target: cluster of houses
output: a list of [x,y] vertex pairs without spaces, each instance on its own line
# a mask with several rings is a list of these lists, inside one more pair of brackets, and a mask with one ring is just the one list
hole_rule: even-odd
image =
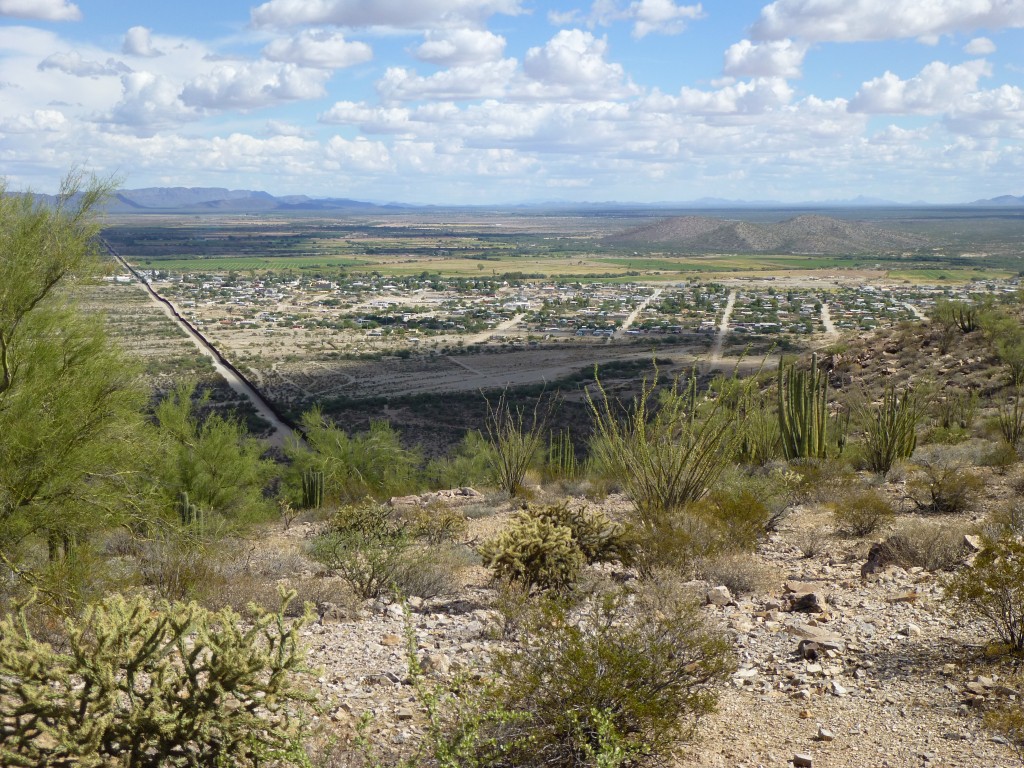
[[730,285],[709,281],[649,284],[485,278],[397,277],[375,273],[326,277],[267,272],[245,276],[219,272],[183,274],[148,271],[144,276],[201,329],[256,331],[270,337],[286,332],[300,344],[327,337],[340,344],[419,346],[433,337],[437,343],[491,344],[608,341],[613,335],[628,340],[647,335],[712,334],[718,329],[731,296],[730,334],[761,336],[821,333],[826,312],[836,330],[866,329],[925,317],[938,297],[965,298],[978,293],[1018,290],[1015,281],[976,283],[958,289],[936,286],[864,286],[792,287],[771,282],[733,281]]

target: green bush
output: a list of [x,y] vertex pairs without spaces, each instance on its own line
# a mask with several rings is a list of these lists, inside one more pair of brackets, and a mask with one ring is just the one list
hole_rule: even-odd
[[863,537],[871,535],[893,519],[895,512],[890,502],[877,490],[865,489],[851,494],[836,503],[834,508],[833,517],[838,528],[854,536]]
[[221,766],[305,765],[302,743],[304,702],[308,700],[297,630],[309,618],[287,624],[281,612],[261,616],[249,629],[242,629],[239,616],[228,609],[214,614],[194,604],[152,604],[141,596],[128,600],[116,594],[87,609],[80,621],[67,620],[64,653],[34,639],[16,616],[0,619],[0,699],[4,704],[4,716],[0,721],[0,764],[7,766],[96,766],[217,768]]
[[467,528],[466,518],[463,513],[444,504],[437,502],[431,504],[424,508],[416,510],[406,516],[409,522],[409,532],[414,538],[423,540],[434,545],[454,541],[465,535]]
[[950,450],[933,449],[916,457],[919,470],[907,484],[907,494],[920,511],[937,514],[955,514],[967,511],[973,504],[983,484],[980,478],[966,466],[964,460]]
[[382,498],[413,492],[420,480],[418,472],[421,458],[417,452],[404,448],[398,433],[386,422],[373,422],[367,432],[351,435],[328,421],[319,409],[313,409],[302,416],[301,422],[306,438],[306,445],[296,444],[289,446],[287,451],[293,462],[289,475],[290,486],[294,489],[295,501],[299,501],[303,475],[311,471],[323,473],[322,503],[327,506],[357,502],[367,497]]
[[490,705],[499,711],[524,713],[522,717],[492,725],[488,732],[492,752],[480,764],[492,765],[599,766],[633,765],[640,756],[663,760],[704,714],[714,710],[717,686],[732,672],[733,663],[728,639],[707,627],[699,609],[683,595],[665,590],[653,590],[631,605],[622,592],[600,596],[580,617],[564,601],[547,599],[529,616],[520,645],[497,655],[494,663],[495,683]]
[[1024,650],[1024,541],[1014,537],[1006,537],[996,541],[989,541],[986,546],[978,555],[972,567],[963,569],[954,576],[947,586],[946,594],[957,610],[980,618],[989,624],[1001,641],[1017,652]]
[[520,582],[530,587],[545,589],[564,589],[575,582],[586,559],[573,537],[571,528],[556,524],[550,519],[525,511],[516,514],[505,529],[495,538],[481,545],[480,552],[484,565],[490,567],[497,578]]
[[495,459],[492,446],[479,430],[471,430],[464,436],[451,455],[433,460],[427,466],[425,474],[431,486],[440,489],[447,489],[470,486],[475,487],[493,485],[495,481],[493,469]]
[[338,576],[362,599],[375,598],[396,591],[403,595],[429,598],[452,592],[455,587],[451,556],[440,557],[438,550],[431,552],[416,544],[405,521],[397,519],[390,508],[372,502],[340,508],[326,531],[314,539],[310,548],[310,556],[337,572]]

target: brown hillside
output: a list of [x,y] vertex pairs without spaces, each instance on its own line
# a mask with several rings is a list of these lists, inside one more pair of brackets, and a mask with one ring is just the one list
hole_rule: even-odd
[[650,224],[608,237],[604,241],[614,245],[643,247],[658,246],[690,252],[802,253],[843,254],[900,250],[919,247],[928,241],[920,236],[885,229],[868,223],[844,221],[822,215],[802,215],[779,223],[761,224],[696,216],[675,217]]

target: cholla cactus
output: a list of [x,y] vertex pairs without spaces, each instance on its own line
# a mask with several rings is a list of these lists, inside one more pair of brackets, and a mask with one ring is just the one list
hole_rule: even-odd
[[529,509],[528,514],[537,518],[548,520],[556,525],[568,528],[576,545],[582,552],[588,563],[621,561],[627,564],[632,560],[632,548],[629,535],[622,525],[613,521],[601,510],[589,510],[584,507],[570,508],[567,501],[560,504],[538,509]]
[[575,541],[570,528],[556,524],[550,519],[534,515],[527,511],[518,513],[503,532],[483,545],[480,550],[484,564],[492,569],[496,577],[524,583],[528,587],[538,587],[543,589],[568,587],[575,581],[585,561],[585,556]]
[[301,678],[304,668],[297,630],[310,616],[287,625],[282,611],[263,615],[247,628],[229,608],[214,614],[195,604],[152,604],[144,598],[113,595],[88,609],[81,620],[67,621],[65,653],[32,638],[23,617],[9,616],[0,621],[0,701],[4,702],[4,717],[0,719],[0,764],[7,766],[118,766],[142,768],[228,765],[249,768],[271,763],[283,766],[307,765],[302,747],[304,702],[311,700]]

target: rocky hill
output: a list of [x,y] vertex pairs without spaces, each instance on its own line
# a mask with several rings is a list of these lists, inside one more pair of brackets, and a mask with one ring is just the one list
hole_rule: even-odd
[[838,255],[856,253],[874,253],[918,248],[928,241],[919,235],[898,232],[862,222],[841,220],[825,216],[812,214],[799,216],[777,223],[763,224],[701,216],[674,217],[632,229],[604,239],[610,245],[641,247],[657,247],[686,252],[786,253],[808,253]]

